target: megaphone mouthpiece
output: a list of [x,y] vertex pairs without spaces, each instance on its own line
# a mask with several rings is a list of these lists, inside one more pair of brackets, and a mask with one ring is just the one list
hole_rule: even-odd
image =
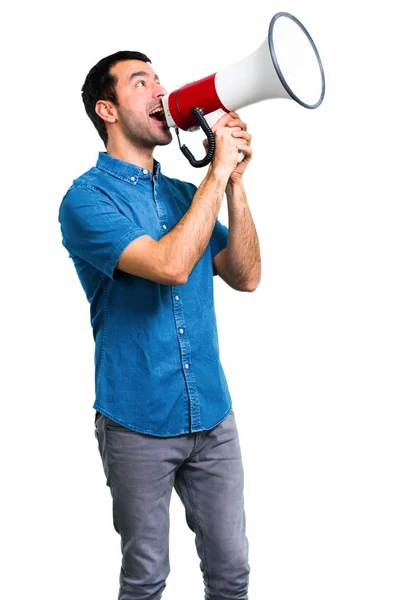
[[222,104],[216,89],[215,80],[217,73],[213,74],[196,81],[187,84],[163,98],[164,110],[166,116],[167,122],[170,127],[177,127],[186,130],[198,125],[195,115],[190,110],[196,107],[200,107],[205,115],[219,109],[229,112],[229,109]]

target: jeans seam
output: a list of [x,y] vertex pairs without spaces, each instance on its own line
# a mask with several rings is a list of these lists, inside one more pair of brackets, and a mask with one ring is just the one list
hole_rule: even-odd
[[208,561],[206,550],[206,545],[204,541],[204,537],[202,531],[195,508],[195,504],[192,498],[192,491],[187,478],[185,471],[183,471],[183,479],[187,489],[188,494],[188,498],[193,512],[195,522],[201,539],[203,550],[203,557],[204,561],[205,573],[203,574],[206,585],[209,590],[209,585],[208,576],[209,572]]
[[[110,488],[110,489],[112,493],[112,485],[110,469],[109,452],[109,439],[108,432],[106,428],[104,422],[103,426],[104,446],[104,458],[105,464],[107,468],[107,483]],[[113,497],[113,501],[114,503],[114,499]]]

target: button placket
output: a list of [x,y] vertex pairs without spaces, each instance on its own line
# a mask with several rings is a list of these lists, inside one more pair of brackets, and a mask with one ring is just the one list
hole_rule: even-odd
[[172,300],[175,325],[178,332],[178,342],[181,352],[181,362],[183,369],[183,373],[186,381],[189,398],[190,412],[190,425],[191,429],[200,429],[200,415],[199,396],[197,386],[192,368],[192,363],[190,343],[187,335],[181,296],[177,293],[177,290],[171,287]]
[[163,230],[164,231],[168,230],[168,224],[167,213],[163,205],[162,201],[158,200],[157,197],[159,193],[158,188],[158,183],[157,178],[153,177],[153,198],[156,206],[157,214],[159,219],[160,225]]

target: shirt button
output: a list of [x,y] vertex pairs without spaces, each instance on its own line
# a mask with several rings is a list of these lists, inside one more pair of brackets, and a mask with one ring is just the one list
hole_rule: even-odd
[[143,174],[147,175],[148,171],[147,169],[143,169]]
[[131,178],[130,176],[131,181],[135,181],[135,177],[133,175]]
[[181,327],[181,329],[179,329],[179,331],[182,335],[184,332],[184,331]]
[[175,296],[175,299],[178,300],[179,300],[179,296]]
[[167,229],[167,227],[165,224],[162,226],[165,231]]
[[186,370],[187,369],[189,368],[189,364],[187,362],[185,365]]

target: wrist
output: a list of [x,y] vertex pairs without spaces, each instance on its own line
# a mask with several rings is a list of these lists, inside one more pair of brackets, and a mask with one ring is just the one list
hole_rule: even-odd
[[229,177],[226,187],[226,193],[230,195],[239,192],[243,193],[244,191],[244,183],[242,177],[237,178],[233,178]]
[[216,166],[210,163],[207,173],[206,177],[210,180],[215,182],[216,184],[223,185],[224,189],[228,183],[230,172],[226,169],[219,166]]

